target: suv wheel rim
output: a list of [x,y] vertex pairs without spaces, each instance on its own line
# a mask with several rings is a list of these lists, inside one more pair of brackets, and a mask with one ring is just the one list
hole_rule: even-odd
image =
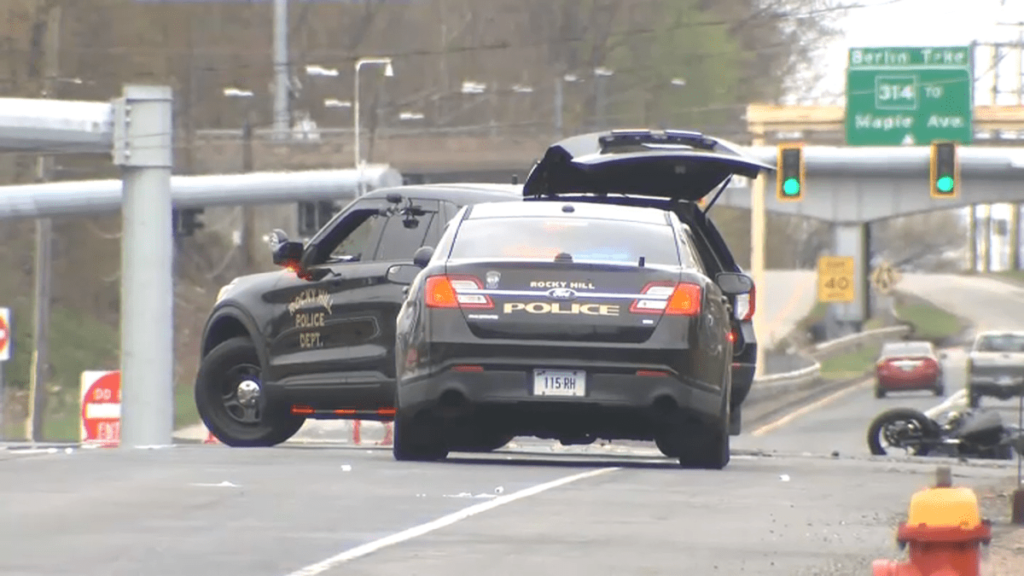
[[221,391],[223,408],[230,418],[238,423],[250,426],[257,425],[262,421],[263,409],[263,401],[262,390],[259,377],[260,373],[259,367],[249,364],[241,364],[229,370],[224,379],[224,385]]

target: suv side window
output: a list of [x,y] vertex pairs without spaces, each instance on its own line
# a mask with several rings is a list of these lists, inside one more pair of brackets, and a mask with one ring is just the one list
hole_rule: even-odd
[[688,226],[683,225],[682,230],[684,243],[685,247],[688,252],[690,259],[694,266],[698,268],[701,272],[707,274],[708,272],[696,248],[696,240]]
[[363,221],[331,251],[328,262],[359,261],[372,261],[381,235],[381,230],[385,224],[387,218],[376,213],[369,213],[367,218]]
[[388,218],[383,230],[374,260],[379,261],[410,261],[417,249],[424,245],[434,245],[439,240],[441,220],[438,213],[439,205],[437,201],[414,201],[414,204],[422,208],[426,213],[416,218],[417,224],[413,227],[409,227],[410,218],[402,213],[395,213]]

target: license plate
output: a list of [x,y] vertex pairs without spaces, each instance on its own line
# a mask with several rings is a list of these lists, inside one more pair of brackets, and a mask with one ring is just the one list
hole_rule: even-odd
[[557,396],[578,397],[586,395],[586,376],[584,371],[578,370],[558,370],[536,369],[534,373],[534,395],[541,396]]

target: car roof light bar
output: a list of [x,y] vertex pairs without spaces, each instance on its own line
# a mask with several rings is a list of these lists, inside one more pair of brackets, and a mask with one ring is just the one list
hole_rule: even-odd
[[660,144],[683,145],[702,150],[711,151],[716,147],[717,142],[699,132],[694,131],[672,130],[657,131],[651,130],[612,130],[610,134],[601,136],[599,140],[602,152],[610,151],[615,148],[649,144]]

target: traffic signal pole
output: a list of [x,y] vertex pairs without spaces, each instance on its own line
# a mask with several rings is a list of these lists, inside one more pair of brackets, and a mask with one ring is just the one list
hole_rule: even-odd
[[122,404],[121,447],[128,448],[168,446],[172,444],[173,414],[173,260],[171,175],[173,163],[173,146],[172,91],[168,86],[125,86],[124,96],[114,103],[113,150],[114,163],[121,168],[124,179],[122,213],[121,373],[123,385]]

